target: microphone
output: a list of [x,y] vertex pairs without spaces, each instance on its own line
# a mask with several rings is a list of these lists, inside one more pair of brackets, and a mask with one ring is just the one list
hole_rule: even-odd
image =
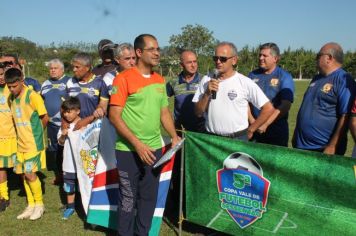
[[[214,69],[212,73],[212,79],[216,79],[214,80],[218,79],[219,75],[219,71],[216,69]],[[216,91],[212,91],[212,99],[216,99]]]

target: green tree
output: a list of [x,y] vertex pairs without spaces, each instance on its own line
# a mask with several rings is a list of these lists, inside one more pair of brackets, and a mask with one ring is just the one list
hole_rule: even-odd
[[187,49],[192,50],[196,52],[198,56],[203,55],[209,56],[213,54],[215,46],[219,42],[213,36],[213,32],[208,30],[207,28],[199,24],[193,25],[189,24],[181,28],[183,33],[176,35],[172,35],[169,40],[169,42],[174,49],[175,47],[178,53],[182,50]]

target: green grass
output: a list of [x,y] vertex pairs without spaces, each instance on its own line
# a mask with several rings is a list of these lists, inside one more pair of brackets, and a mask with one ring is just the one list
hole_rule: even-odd
[[[35,221],[24,220],[20,221],[15,218],[26,206],[26,199],[24,193],[20,190],[19,177],[13,174],[9,175],[11,206],[4,212],[0,213],[0,235],[75,235],[111,235],[115,233],[100,227],[93,228],[85,224],[83,213],[77,213],[67,221],[63,221],[61,218],[62,210],[61,212],[62,204],[60,189],[58,186],[51,185],[50,183],[54,176],[52,171],[44,170],[41,175],[41,179],[44,187],[44,199],[46,211],[42,219]],[[290,136],[292,136],[295,125],[295,119],[303,97],[303,95],[310,81],[296,81],[296,86],[295,101],[292,106],[289,118],[290,132]],[[171,220],[168,224],[164,222],[161,231],[161,235],[174,235],[177,230],[173,225],[177,226],[177,220]],[[184,234],[182,235],[193,235],[189,232],[196,232],[204,229],[186,222],[183,224]],[[350,138],[346,156],[350,156],[353,145],[352,139]],[[173,109],[173,99],[170,99],[170,109]]]

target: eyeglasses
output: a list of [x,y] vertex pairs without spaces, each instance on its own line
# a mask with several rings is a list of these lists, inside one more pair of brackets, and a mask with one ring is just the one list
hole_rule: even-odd
[[316,55],[316,59],[319,60],[322,56],[326,55],[329,56],[333,56],[331,54],[327,53],[319,53]]
[[234,56],[229,57],[219,56],[214,56],[212,57],[214,62],[217,62],[219,59],[221,63],[224,63],[228,60],[234,57]]
[[158,52],[158,54],[161,50],[159,47],[157,48],[144,48],[141,50],[145,50],[152,53],[153,52]]
[[2,63],[4,67],[13,66],[14,64],[14,62],[12,61],[6,61],[2,62]]

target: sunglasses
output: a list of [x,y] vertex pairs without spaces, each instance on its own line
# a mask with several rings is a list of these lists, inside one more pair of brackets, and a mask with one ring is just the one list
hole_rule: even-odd
[[214,56],[212,57],[214,62],[218,62],[216,61],[220,60],[220,62],[224,63],[228,60],[234,57],[234,56],[229,57],[219,56]]
[[2,63],[4,67],[15,65],[14,64],[14,62],[12,61],[5,61],[3,62]]

